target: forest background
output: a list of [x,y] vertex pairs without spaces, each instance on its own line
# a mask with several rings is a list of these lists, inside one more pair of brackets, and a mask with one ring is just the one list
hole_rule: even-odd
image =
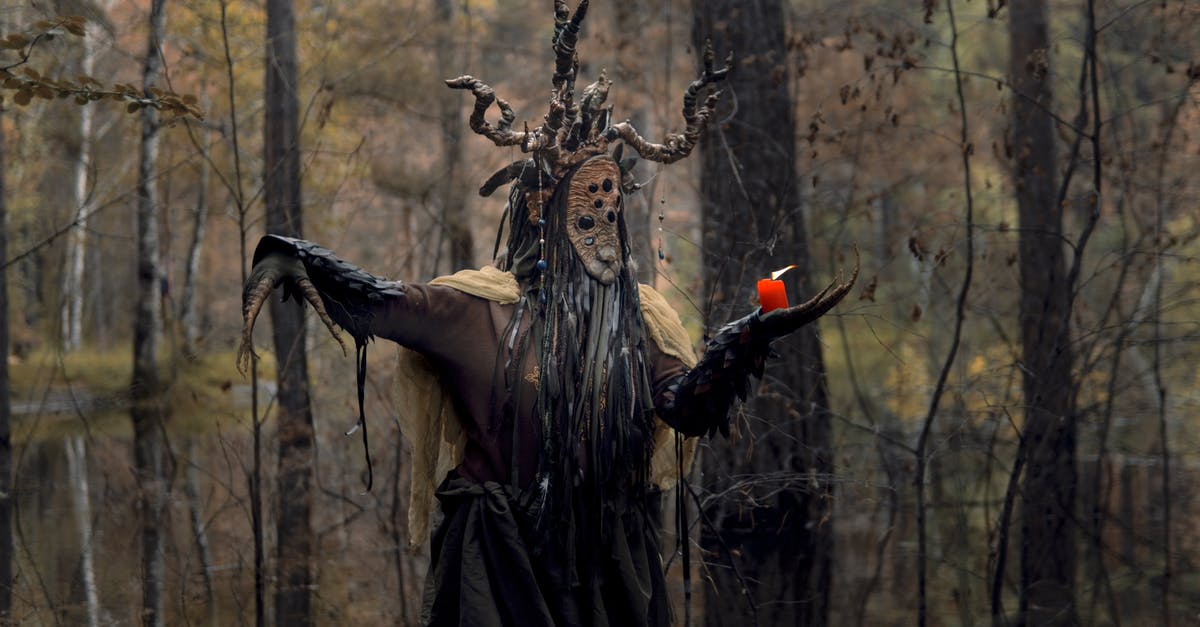
[[[579,44],[584,84],[607,67],[616,119],[630,118],[651,139],[682,128],[680,95],[699,67],[700,40],[736,54],[715,125],[695,157],[669,167],[638,165],[645,188],[628,209],[643,278],[667,294],[696,340],[754,306],[752,284],[770,269],[799,263],[789,280],[794,302],[853,266],[856,244],[863,271],[853,294],[795,347],[797,370],[769,371],[758,401],[739,410],[737,444],[706,439],[682,502],[689,512],[695,598],[683,599],[669,495],[663,546],[679,617],[709,624],[1190,624],[1200,618],[1200,438],[1191,430],[1200,414],[1200,188],[1200,5],[1175,0],[867,2],[633,0],[594,3]],[[361,444],[342,435],[357,417],[353,363],[310,317],[306,320],[313,445],[304,465],[307,545],[288,549],[290,453],[275,419],[275,360],[260,337],[262,360],[251,379],[234,370],[243,273],[272,201],[268,122],[279,92],[268,89],[268,10],[292,9],[293,2],[58,1],[0,6],[6,78],[2,117],[9,388],[0,417],[0,566],[11,569],[0,610],[13,623],[415,624],[428,553],[407,543],[408,448],[398,434],[391,350],[371,347],[366,404],[376,485],[365,495]],[[540,124],[550,83],[552,3],[518,0],[294,2],[295,80],[282,83],[294,101],[304,235],[377,274],[416,282],[489,261],[504,201],[474,193],[490,174],[521,155],[471,134],[466,123],[473,101],[442,81],[469,72],[494,86],[524,121]],[[194,103],[205,115],[147,117],[164,96],[141,92],[77,105],[27,81],[94,76],[96,90],[153,83]],[[147,332],[161,340],[150,353],[159,381],[137,386],[134,343]],[[85,17],[86,32],[37,38],[70,14]],[[152,474],[134,443],[158,436]],[[146,307],[159,309],[156,326],[134,332]],[[146,390],[166,412],[144,419]],[[146,128],[156,130],[157,154],[146,151]]]

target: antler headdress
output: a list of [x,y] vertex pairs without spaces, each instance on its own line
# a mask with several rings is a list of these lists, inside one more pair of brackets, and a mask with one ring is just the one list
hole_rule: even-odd
[[[584,89],[578,103],[575,98],[575,86],[579,65],[576,47],[581,25],[588,10],[589,0],[582,0],[572,16],[564,0],[555,0],[555,27],[552,43],[556,58],[550,107],[542,125],[533,130],[514,131],[515,112],[507,101],[496,96],[494,88],[468,74],[445,82],[454,89],[470,89],[476,100],[469,122],[473,131],[488,138],[497,146],[519,146],[524,153],[532,153],[532,158],[514,162],[490,177],[480,189],[480,195],[487,196],[506,183],[519,179],[531,190],[551,188],[568,170],[591,157],[605,152],[619,138],[645,159],[666,164],[688,157],[703,133],[720,97],[720,91],[709,92],[701,106],[696,105],[701,91],[725,78],[730,69],[731,53],[722,68],[714,70],[714,55],[711,43],[706,43],[704,54],[704,71],[684,92],[682,112],[686,126],[683,133],[668,134],[663,143],[654,143],[642,137],[629,121],[610,125],[612,106],[605,103],[611,83],[602,69],[598,79]],[[500,108],[500,121],[494,126],[484,118],[493,102]],[[539,212],[542,198],[530,198],[532,221]],[[630,191],[638,187],[631,179],[621,182]],[[615,160],[621,161],[619,148]]]

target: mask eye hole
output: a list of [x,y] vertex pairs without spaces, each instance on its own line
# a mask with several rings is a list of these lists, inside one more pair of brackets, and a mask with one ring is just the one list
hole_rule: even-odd
[[577,225],[580,230],[587,231],[592,229],[595,225],[594,219],[591,216],[585,215],[580,217],[577,222]]
[[613,188],[613,184],[611,179],[605,178],[602,183],[602,187],[605,192],[611,192]]
[[609,210],[606,215],[606,218],[609,223],[615,223],[617,217],[615,211]]

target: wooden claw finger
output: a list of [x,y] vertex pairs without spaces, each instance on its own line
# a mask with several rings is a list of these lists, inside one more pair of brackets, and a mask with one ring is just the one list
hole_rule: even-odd
[[248,285],[243,294],[243,327],[241,341],[237,354],[236,363],[239,373],[245,376],[252,360],[256,355],[253,350],[252,337],[255,322],[261,310],[274,286],[276,279],[275,275],[267,273],[261,276],[258,281]]
[[[837,296],[837,291],[844,287],[835,279],[819,292],[803,303],[796,305],[793,309],[793,314],[796,318],[803,319],[809,319],[811,314],[815,312],[821,311],[823,307],[831,307],[841,298]],[[819,313],[815,316],[811,316],[811,318],[819,317]]]
[[859,252],[856,244],[854,250],[856,257],[856,264],[851,276],[848,281],[842,282],[840,277],[818,295],[820,299],[816,306],[817,317],[823,315],[839,303],[851,290],[855,284],[859,275],[860,269],[860,261]]
[[856,282],[859,275],[860,267],[857,247],[855,247],[856,263],[854,270],[848,281],[843,282],[841,278],[836,279],[814,296],[805,302],[789,309],[767,314],[763,321],[770,336],[777,337],[787,334],[822,317],[845,298]]
[[296,279],[296,285],[303,297],[313,308],[322,322],[340,346],[344,355],[348,355],[348,350],[347,346],[327,312],[323,302],[317,290],[308,277],[300,277]]
[[849,280],[838,289],[844,292],[842,295],[849,292],[856,282],[860,272],[861,261],[859,251],[856,243],[853,247],[856,260],[852,274]]
[[236,367],[240,375],[245,377],[253,361],[258,358],[250,343],[243,341],[239,346],[236,357]]
[[808,308],[817,306],[826,299],[826,297],[838,287],[838,281],[834,280],[800,307],[804,308]]
[[849,280],[844,282],[840,276],[813,299],[818,301],[815,306],[817,317],[823,315],[839,303],[850,291],[856,282],[860,271],[859,251],[855,245],[856,264]]

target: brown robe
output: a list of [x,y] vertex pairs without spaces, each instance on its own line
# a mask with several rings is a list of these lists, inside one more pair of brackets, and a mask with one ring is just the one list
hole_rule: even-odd
[[[661,625],[670,622],[658,544],[657,492],[648,486],[628,490],[599,505],[615,514],[610,547],[576,546],[530,554],[530,526],[522,502],[537,469],[540,434],[533,410],[537,397],[534,349],[526,354],[519,381],[505,381],[505,365],[513,354],[501,339],[514,314],[515,306],[477,297],[448,286],[407,283],[404,297],[391,299],[376,311],[371,327],[376,334],[425,355],[454,400],[466,437],[462,461],[437,490],[444,517],[433,537],[431,570],[427,579],[423,623],[433,625]],[[650,336],[645,345],[656,400],[668,382],[686,370],[684,362],[663,352]],[[600,517],[585,494],[574,503],[576,519]],[[498,405],[512,402],[514,421],[501,420]],[[519,334],[529,331],[529,315],[521,321]]]

